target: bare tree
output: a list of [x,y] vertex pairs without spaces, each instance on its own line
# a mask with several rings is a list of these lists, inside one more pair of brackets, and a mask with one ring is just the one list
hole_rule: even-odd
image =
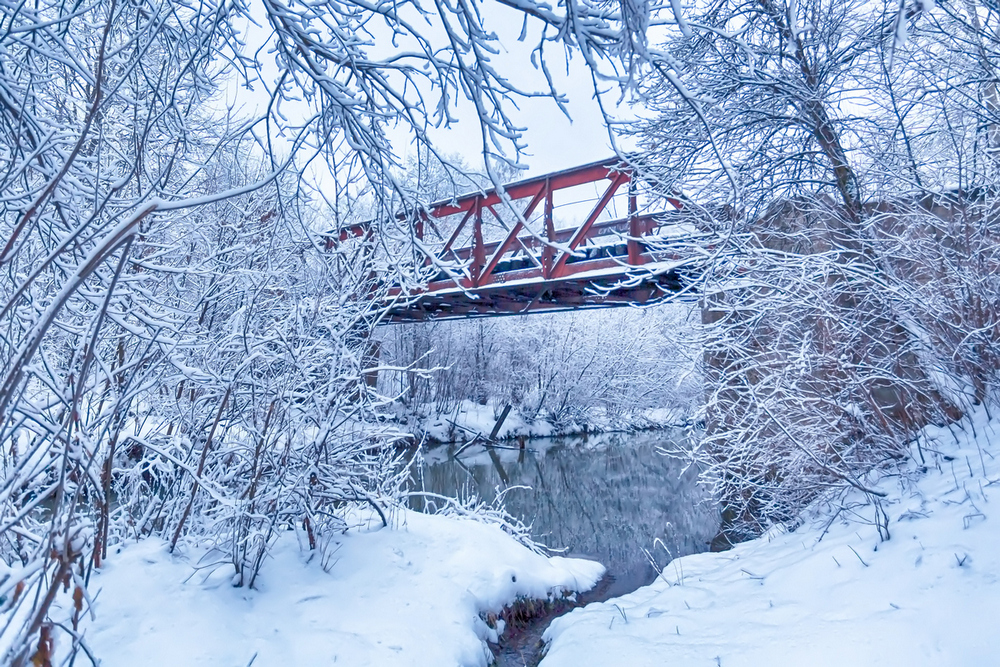
[[[364,503],[383,513],[400,484],[395,437],[370,419],[380,400],[365,382],[367,338],[381,315],[376,297],[388,282],[417,283],[409,221],[394,214],[414,197],[400,182],[387,127],[401,123],[424,150],[434,154],[427,130],[454,122],[457,99],[471,105],[482,129],[482,153],[492,182],[501,182],[497,165],[516,161],[523,141],[506,113],[518,96],[557,96],[554,90],[522,91],[491,61],[497,39],[475,5],[438,3],[427,9],[415,2],[322,4],[283,0],[189,3],[96,1],[85,5],[7,3],[0,10],[0,264],[1,304],[0,441],[4,442],[0,500],[0,555],[10,568],[1,583],[4,662],[49,664],[55,632],[68,632],[74,654],[80,641],[76,625],[87,606],[87,580],[113,541],[159,534],[176,546],[209,539],[234,564],[238,581],[252,585],[277,527],[296,525],[318,549],[347,504]],[[561,12],[529,5],[512,10],[558,29],[561,43],[612,48],[623,33],[615,16],[596,4]],[[383,233],[329,247],[320,232],[354,219],[361,209],[384,224]],[[227,85],[263,88],[270,100],[244,118],[221,110]],[[263,18],[281,70],[277,81],[265,81],[250,27],[254,16]],[[323,161],[331,181],[312,185],[302,174]],[[55,598],[68,595],[71,620],[49,617]],[[398,261],[376,266],[376,245]]]
[[690,338],[698,316],[688,304],[663,308],[603,310],[514,317],[463,322],[429,322],[388,327],[383,335],[383,362],[401,369],[384,373],[379,381],[387,395],[399,395],[403,418],[445,416],[456,411],[464,400],[493,405],[496,417],[508,404],[527,420],[546,419],[558,427],[592,424],[624,425],[643,424],[643,412],[657,408],[671,409],[678,420],[694,415],[703,397],[697,360],[683,343]]
[[[708,431],[697,452],[724,502],[729,540],[757,534],[772,522],[793,520],[816,495],[854,486],[879,499],[863,480],[870,471],[902,455],[915,430],[927,422],[956,418],[967,399],[963,378],[992,376],[995,364],[987,355],[967,360],[961,369],[949,359],[961,336],[993,339],[991,287],[969,282],[970,265],[991,263],[990,232],[982,228],[993,197],[984,190],[974,197],[962,183],[991,184],[974,119],[990,118],[991,80],[982,52],[998,18],[991,9],[956,3],[875,6],[851,2],[734,2],[720,0],[675,17],[679,29],[649,53],[640,95],[657,113],[632,131],[647,149],[637,161],[662,192],[684,192],[689,222],[707,234],[696,256],[712,258],[702,266]],[[973,288],[978,296],[948,307],[927,298],[940,279],[952,294]],[[980,165],[970,180],[969,163]]]

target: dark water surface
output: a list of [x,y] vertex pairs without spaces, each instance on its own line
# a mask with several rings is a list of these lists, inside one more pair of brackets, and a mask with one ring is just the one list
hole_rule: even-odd
[[[604,599],[621,595],[653,581],[657,573],[644,548],[661,568],[674,557],[706,550],[719,526],[719,512],[696,481],[696,470],[684,471],[684,463],[658,451],[679,444],[687,436],[680,429],[527,440],[525,450],[470,447],[453,457],[459,446],[444,446],[425,452],[423,464],[414,469],[413,489],[449,496],[463,496],[472,492],[490,502],[499,491],[511,486],[525,486],[531,489],[511,489],[506,496],[506,510],[531,526],[533,536],[551,548],[568,548],[566,555],[595,559],[607,566],[609,577],[600,596]],[[423,498],[412,499],[415,508],[422,508]],[[503,446],[516,448],[518,444],[508,441]]]

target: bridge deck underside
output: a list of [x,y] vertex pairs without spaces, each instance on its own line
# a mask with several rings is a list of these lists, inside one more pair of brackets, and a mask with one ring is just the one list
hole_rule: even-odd
[[484,317],[634,305],[650,305],[676,295],[684,290],[686,281],[676,270],[668,269],[657,271],[655,266],[646,265],[641,275],[634,273],[636,267],[620,267],[616,270],[599,270],[582,271],[574,276],[557,280],[544,280],[537,276],[524,275],[532,272],[514,271],[497,275],[507,278],[507,282],[497,282],[483,288],[459,289],[452,280],[432,282],[425,293],[400,302],[389,311],[387,321],[396,323],[443,319]]

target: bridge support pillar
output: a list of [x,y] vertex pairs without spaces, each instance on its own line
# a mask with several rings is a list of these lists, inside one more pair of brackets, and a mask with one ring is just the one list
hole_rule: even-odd
[[373,389],[377,388],[378,380],[378,367],[380,362],[381,348],[381,341],[369,337],[366,350],[362,359],[363,377],[365,383],[368,387]]

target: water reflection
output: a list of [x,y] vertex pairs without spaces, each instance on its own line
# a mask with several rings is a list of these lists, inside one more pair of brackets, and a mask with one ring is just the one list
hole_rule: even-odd
[[[532,526],[533,536],[552,547],[569,547],[569,554],[593,558],[605,564],[615,580],[607,594],[619,595],[651,582],[657,573],[642,550],[652,553],[660,567],[673,557],[706,550],[719,525],[718,511],[707,499],[704,488],[696,485],[696,471],[684,471],[684,463],[656,451],[687,436],[680,430],[528,440],[527,450],[469,448],[452,458],[455,448],[441,447],[426,453],[423,464],[414,470],[414,488],[453,497],[471,492],[488,501],[507,486],[525,485],[531,489],[513,489],[506,495],[506,510]],[[413,498],[414,507],[422,509],[423,499]],[[653,543],[658,538],[667,549]]]

